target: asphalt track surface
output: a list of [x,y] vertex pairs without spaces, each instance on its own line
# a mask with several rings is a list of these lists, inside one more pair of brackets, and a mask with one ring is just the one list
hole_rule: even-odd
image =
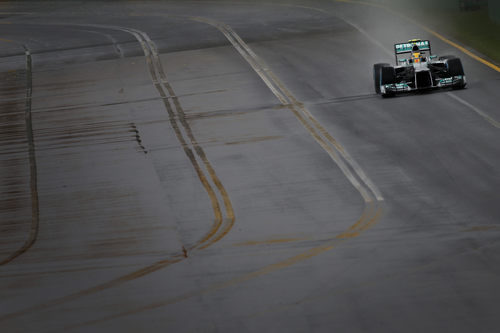
[[[213,1],[141,2],[0,2],[0,332],[496,332],[500,326],[498,311],[500,268],[500,73],[466,54],[426,29],[388,10],[350,1],[256,2]],[[392,44],[417,37],[430,39],[435,53],[461,56],[469,82],[466,90],[434,92],[383,99],[373,93],[372,64],[393,61]]]

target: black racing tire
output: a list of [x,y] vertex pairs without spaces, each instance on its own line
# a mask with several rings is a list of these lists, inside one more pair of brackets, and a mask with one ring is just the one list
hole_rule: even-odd
[[463,76],[464,72],[462,64],[460,59],[458,58],[451,58],[446,60],[446,65],[450,76]]
[[386,66],[381,68],[380,73],[381,77],[380,78],[381,85],[390,84],[391,84],[395,83],[396,79],[396,75],[394,67],[390,66]]
[[[390,66],[385,66],[380,69],[381,76],[380,80],[382,85],[388,84],[392,84],[396,82],[396,75],[394,67]],[[381,95],[385,98],[389,97],[393,97],[395,94],[392,92],[387,92]]]
[[380,94],[381,74],[381,68],[390,66],[389,64],[385,63],[378,63],[373,66],[373,73],[375,92],[378,94]]

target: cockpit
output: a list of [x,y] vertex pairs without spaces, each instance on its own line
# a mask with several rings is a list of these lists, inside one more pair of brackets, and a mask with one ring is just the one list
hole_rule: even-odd
[[412,56],[409,60],[409,63],[417,63],[426,62],[427,60],[423,51],[421,51],[417,45],[414,45],[412,49]]

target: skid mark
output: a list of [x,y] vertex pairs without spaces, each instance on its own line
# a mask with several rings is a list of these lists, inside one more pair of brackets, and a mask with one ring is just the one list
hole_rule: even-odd
[[[187,300],[191,298],[215,292],[219,290],[234,286],[286,268],[332,250],[347,240],[344,238],[336,238],[316,247],[312,248],[297,255],[276,263],[268,265],[260,269],[223,282],[214,284],[204,289],[199,290],[186,293],[164,301],[152,303],[145,306],[104,317],[86,322],[65,327],[68,330],[95,325],[104,322],[156,309],[164,307]],[[366,210],[356,223],[359,232],[366,230],[380,219],[382,215],[382,207],[378,207],[374,215],[370,216],[366,211],[373,209],[367,206]]]
[[[332,158],[352,184],[360,193],[366,204],[365,210],[359,220],[347,230],[325,244],[308,250],[300,254],[274,264],[266,266],[258,270],[227,281],[215,284],[205,289],[189,292],[174,298],[135,309],[69,327],[72,328],[86,326],[172,304],[198,295],[212,292],[242,283],[282,269],[298,263],[331,250],[341,243],[350,238],[355,237],[375,224],[382,216],[381,202],[383,199],[378,190],[340,144],[331,136],[302,104],[296,100],[293,96],[267,67],[263,66],[258,58],[234,32],[228,26],[217,23],[209,23],[206,19],[196,18],[198,20],[216,26],[242,55],[272,91],[284,107],[290,109],[300,122]],[[164,101],[165,106],[170,116],[171,123],[184,149],[194,166],[198,165],[199,174],[203,173],[200,165],[204,166],[221,197],[225,208],[226,218],[222,218],[220,207],[216,209],[214,204],[218,202],[216,194],[212,198],[216,218],[216,222],[210,233],[202,241],[191,248],[183,249],[183,257],[188,256],[188,250],[203,248],[218,241],[231,230],[234,223],[234,213],[228,196],[201,148],[195,140],[179,102],[165,78],[154,44],[148,40],[150,39],[134,29],[100,26],[109,29],[116,29],[132,33],[142,45],[154,84]],[[52,304],[60,304],[88,294],[104,290],[137,278],[166,267],[168,265],[155,264],[139,271],[89,289],[68,296]],[[189,140],[184,140],[184,131]],[[202,161],[198,164],[197,157]]]
[[236,33],[231,27],[223,23],[210,19],[198,17],[191,17],[192,20],[205,23],[213,26],[222,32],[233,46],[255,71],[282,104],[284,106],[288,107],[316,141],[330,156],[337,165],[352,184],[360,193],[366,202],[370,202],[373,193],[374,199],[380,201],[384,200],[381,193],[360,167],[349,154],[340,144],[320,123],[303,104],[297,100],[284,84],[254,52],[248,46]]
[[30,51],[24,44],[23,46],[26,57],[26,85],[25,120],[26,134],[28,142],[29,152],[30,176],[31,213],[32,214],[30,231],[27,239],[23,245],[16,251],[6,258],[0,261],[0,266],[9,263],[29,250],[33,245],[36,242],[39,230],[39,200],[38,195],[37,172],[35,144],[34,142],[32,120],[32,99],[32,60]]
[[125,283],[139,278],[179,262],[183,260],[183,256],[180,255],[175,258],[167,259],[159,261],[154,264],[128,274],[90,288],[79,291],[62,297],[53,299],[47,302],[35,305],[27,308],[20,311],[1,316],[0,317],[0,321],[2,321],[16,318],[28,313],[39,311],[68,302],[75,300],[81,297],[86,296],[112,288],[116,287]]
[[[186,250],[203,249],[218,241],[228,233],[234,224],[235,218],[231,202],[229,196],[208,159],[204,151],[198,143],[186,118],[186,115],[172,87],[168,81],[160,59],[156,46],[151,40],[147,34],[138,30],[127,28],[117,28],[134,35],[141,45],[145,54],[147,63],[149,68],[153,83],[162,98],[170,119],[171,125],[176,133],[178,139],[194,167],[200,179],[211,199],[216,219],[212,227],[202,239],[201,239]],[[217,195],[209,182],[200,165],[203,165],[210,178],[222,199],[225,209],[226,218],[223,217]],[[184,139],[183,130],[186,135],[188,139]]]
[[66,327],[68,329],[94,325],[103,322],[167,306],[191,298],[243,283],[250,280],[269,274],[296,264],[331,250],[343,242],[358,236],[379,221],[383,214],[382,204],[384,199],[377,188],[360,167],[341,145],[326,130],[313,116],[292,94],[285,86],[228,25],[205,18],[191,17],[192,20],[206,23],[214,26],[222,32],[236,49],[256,72],[281,103],[291,111],[321,147],[327,152],[351,183],[359,192],[365,202],[365,208],[360,218],[348,229],[331,240],[320,246],[312,248],[300,254],[279,262],[264,267],[258,270],[224,282],[218,283],[201,290],[189,292],[174,298],[90,321]]
[[[190,251],[204,249],[220,240],[229,233],[235,222],[235,216],[229,196],[202,148],[199,145],[188,123],[183,109],[171,86],[168,82],[155,45],[144,32],[130,28],[98,25],[72,25],[123,31],[133,35],[140,44],[143,49],[153,84],[160,95],[169,116],[169,122],[175,133],[178,140],[196,172],[210,199],[215,218],[211,227],[201,239],[189,246],[182,246],[182,254],[174,254],[169,258],[154,263],[139,270],[96,286],[62,297],[9,314],[0,317],[0,321],[14,318],[49,307],[59,305],[89,295],[122,285],[124,283],[140,278],[188,258]],[[205,175],[206,171],[218,191],[224,206],[225,217],[213,186]],[[138,140],[140,147],[146,152],[139,138]],[[202,165],[206,167],[204,171]],[[188,136],[186,140],[184,135]]]

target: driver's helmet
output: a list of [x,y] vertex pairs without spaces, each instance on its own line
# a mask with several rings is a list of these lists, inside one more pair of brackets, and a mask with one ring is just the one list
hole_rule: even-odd
[[420,50],[418,46],[416,45],[414,45],[412,49],[412,53],[413,61],[418,63],[419,61],[420,63]]

